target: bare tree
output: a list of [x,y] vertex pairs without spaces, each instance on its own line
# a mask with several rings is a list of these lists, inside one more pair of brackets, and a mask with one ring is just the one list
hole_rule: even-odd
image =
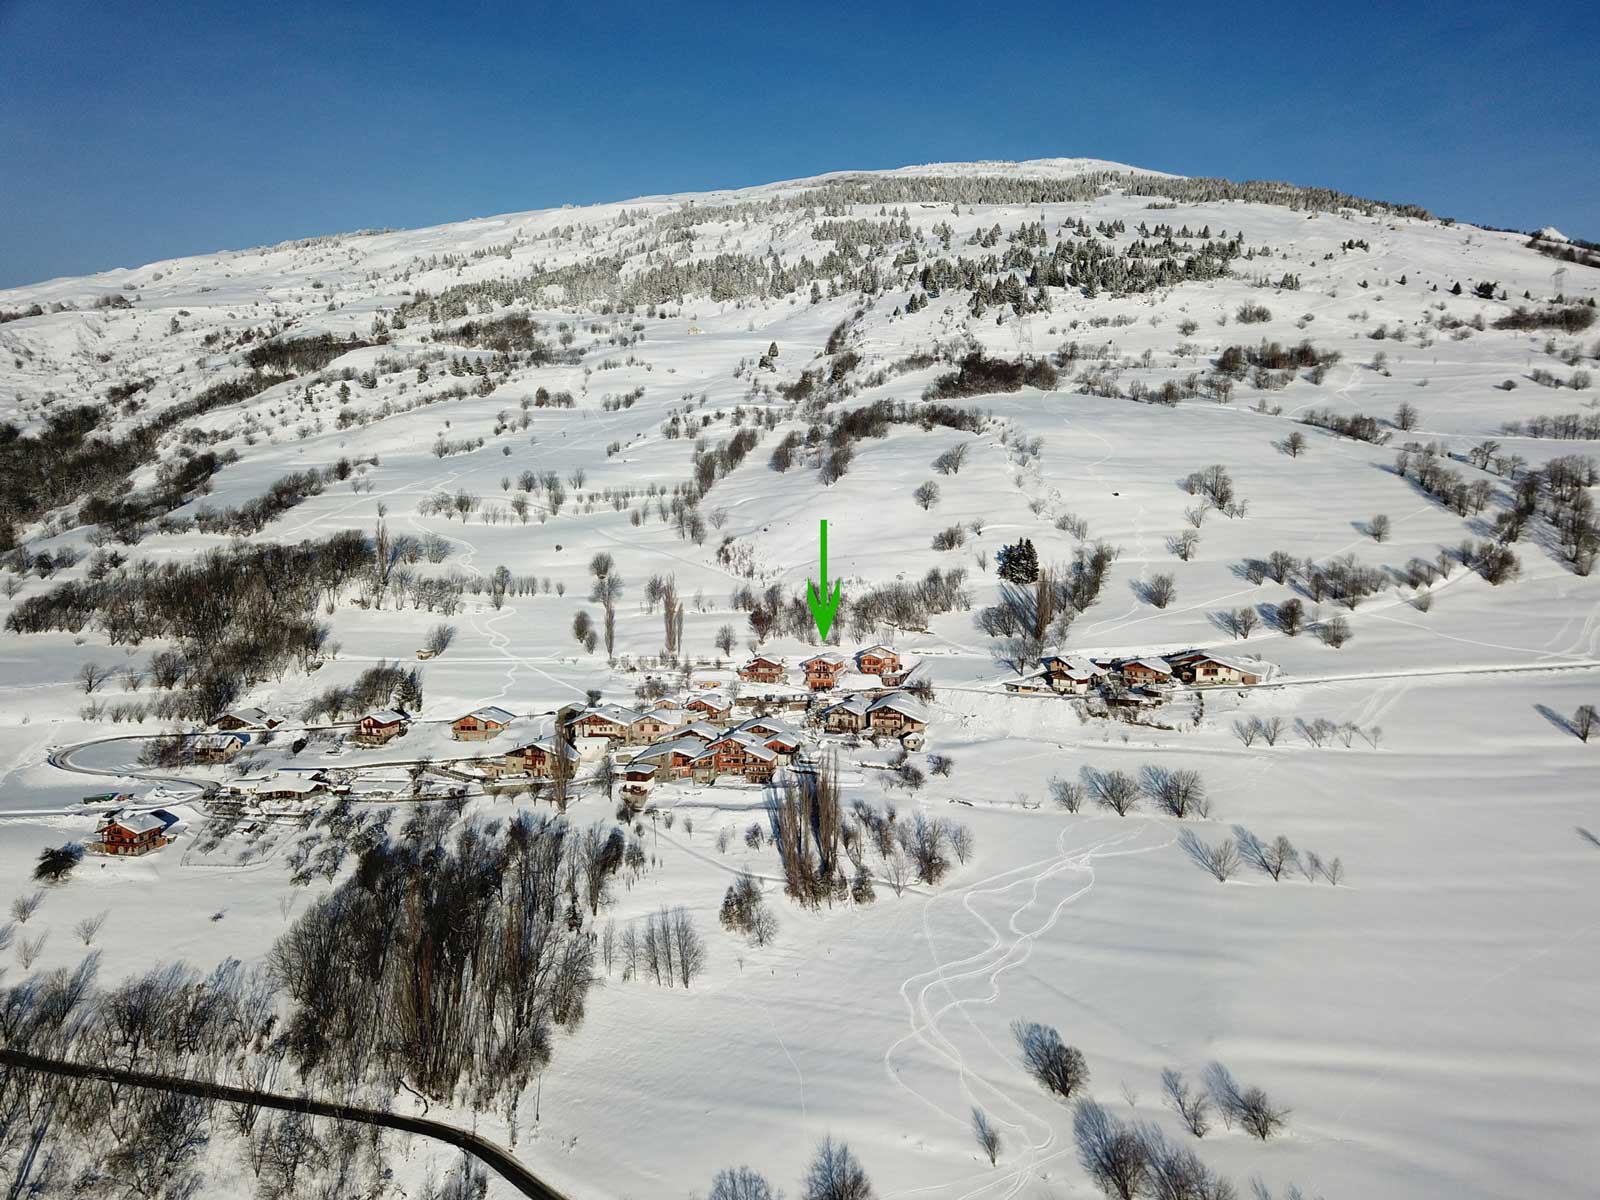
[[1201,1161],[1197,1153],[1190,1147],[1172,1142],[1158,1126],[1141,1122],[1136,1128],[1147,1176],[1144,1193],[1154,1200],[1232,1200],[1236,1194],[1231,1183],[1219,1177]]
[[1392,527],[1390,517],[1386,514],[1377,514],[1368,522],[1367,531],[1375,542],[1381,543],[1387,540],[1390,535]]
[[1021,1051],[1025,1068],[1032,1077],[1049,1091],[1068,1100],[1076,1090],[1088,1084],[1089,1072],[1084,1056],[1078,1049],[1065,1044],[1056,1029],[1039,1023],[1019,1020],[1013,1022],[1011,1029]]
[[917,504],[924,510],[930,509],[940,499],[940,490],[936,482],[930,480],[925,482],[917,487],[914,492],[913,497]]
[[36,890],[29,894],[17,897],[13,900],[10,910],[13,917],[19,924],[26,924],[39,908],[45,897],[44,891]]
[[1145,1185],[1148,1174],[1144,1147],[1136,1131],[1129,1128],[1093,1100],[1084,1099],[1077,1102],[1074,1111],[1074,1133],[1080,1163],[1106,1194],[1122,1200],[1133,1200]]
[[736,634],[731,624],[723,624],[718,631],[715,644],[724,656],[730,655],[736,640]]
[[1053,776],[1048,785],[1052,800],[1066,811],[1074,813],[1080,811],[1087,791],[1081,783]]
[[1136,807],[1139,793],[1139,786],[1133,776],[1118,770],[1100,771],[1085,767],[1083,773],[1088,791],[1098,804],[1123,816]]
[[1572,725],[1574,732],[1582,742],[1586,743],[1600,721],[1595,706],[1590,704],[1584,704],[1577,709],[1572,720]]
[[442,655],[454,641],[457,632],[454,626],[444,623],[439,623],[430,628],[425,640],[424,647],[433,656]]
[[1178,1115],[1190,1133],[1197,1138],[1203,1138],[1210,1128],[1209,1117],[1209,1104],[1205,1093],[1191,1088],[1180,1071],[1174,1068],[1166,1068],[1162,1074],[1162,1085],[1169,1104]]
[[82,942],[86,946],[91,945],[101,930],[108,916],[108,912],[103,911],[97,915],[83,918],[74,925],[74,933]]
[[844,1141],[835,1141],[829,1134],[819,1147],[807,1171],[803,1184],[802,1200],[873,1200],[875,1192],[859,1161]]
[[1145,582],[1142,588],[1142,598],[1151,605],[1163,609],[1171,603],[1176,594],[1175,578],[1171,574],[1158,573]]
[[703,970],[705,963],[705,949],[704,942],[687,908],[681,905],[672,909],[670,929],[671,938],[678,976],[686,989]]
[[103,668],[93,662],[82,664],[76,676],[85,694],[91,694],[98,690],[114,673],[113,669]]
[[1236,719],[1233,724],[1233,731],[1246,748],[1250,748],[1261,734],[1261,720],[1256,717]]
[[976,1139],[992,1165],[996,1163],[1001,1143],[999,1132],[982,1108],[976,1106],[972,1107],[972,1128]]
[[706,1200],[781,1200],[781,1192],[775,1192],[767,1180],[749,1167],[741,1165],[735,1168],[723,1169],[717,1172]]
[[1248,1132],[1264,1141],[1280,1130],[1286,1122],[1289,1110],[1273,1105],[1260,1087],[1242,1087],[1221,1062],[1212,1062],[1206,1070],[1206,1084],[1213,1100],[1227,1124],[1239,1123]]
[[1286,721],[1281,717],[1276,716],[1271,718],[1263,719],[1260,724],[1260,734],[1269,746],[1275,746],[1277,741],[1282,735],[1286,727]]
[[1236,637],[1247,639],[1258,626],[1259,618],[1255,609],[1250,606],[1244,606],[1234,611],[1231,620],[1231,624]]
[[1227,838],[1214,847],[1206,843],[1190,830],[1185,829],[1179,835],[1180,844],[1191,859],[1209,873],[1219,882],[1225,882],[1236,873],[1240,864],[1239,852],[1233,839]]
[[1170,815],[1182,819],[1192,815],[1203,817],[1209,815],[1210,806],[1203,781],[1196,770],[1184,768],[1167,768],[1148,764],[1141,770],[1140,785],[1146,794]]

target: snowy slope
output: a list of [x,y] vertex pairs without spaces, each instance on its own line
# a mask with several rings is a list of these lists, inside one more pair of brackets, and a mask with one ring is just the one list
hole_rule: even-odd
[[[175,424],[129,484],[149,489],[184,445],[237,454],[158,531],[114,548],[132,563],[188,560],[235,537],[186,526],[198,510],[243,507],[291,472],[359,463],[252,536],[285,543],[374,526],[446,540],[449,556],[416,572],[481,582],[498,568],[560,585],[492,604],[483,590],[465,592],[449,652],[425,664],[427,701],[402,757],[459,753],[441,723],[484,703],[507,706],[532,730],[591,689],[628,703],[664,639],[644,582],[670,572],[686,602],[686,653],[713,661],[719,627],[735,626],[737,658],[755,638],[732,593],[747,585],[796,596],[816,571],[817,519],[830,520],[830,570],[851,594],[961,566],[972,606],[873,634],[921,663],[936,692],[926,750],[956,761],[917,792],[885,790],[887,750],[848,751],[850,794],[969,823],[978,853],[937,886],[810,913],[780,899],[777,943],[754,948],[715,925],[723,889],[741,866],[777,879],[776,854],[743,843],[764,796],[746,785],[657,787],[653,802],[675,825],[645,824],[654,867],[616,902],[619,923],[678,902],[698,913],[712,945],[708,974],[687,992],[606,977],[541,1083],[541,1117],[479,1114],[476,1125],[574,1196],[695,1196],[719,1167],[748,1161],[790,1191],[822,1135],[846,1135],[884,1197],[1094,1196],[1073,1149],[1071,1113],[1023,1075],[1008,1030],[1017,1018],[1053,1024],[1088,1057],[1095,1099],[1179,1137],[1159,1074],[1219,1062],[1292,1109],[1285,1134],[1265,1143],[1220,1127],[1194,1147],[1235,1184],[1340,1197],[1583,1195],[1593,1166],[1597,896],[1595,753],[1560,722],[1600,693],[1600,593],[1538,521],[1516,546],[1521,577],[1497,586],[1465,567],[1420,589],[1403,583],[1409,562],[1488,536],[1516,481],[1466,460],[1488,438],[1532,471],[1595,443],[1501,430],[1542,414],[1593,414],[1598,333],[1495,329],[1513,307],[1600,297],[1600,275],[1542,257],[1521,237],[1397,212],[1127,193],[1135,168],[1087,159],[919,166],[224,251],[0,292],[0,312],[45,311],[0,325],[0,419],[36,434],[67,403],[102,405],[107,435],[121,436],[222,380],[246,378],[252,347],[324,334],[375,343]],[[76,632],[0,633],[0,865],[8,901],[41,849],[94,828],[74,802],[117,783],[143,790],[138,751],[170,723],[84,710],[151,699],[116,678],[92,699],[77,680],[85,663],[136,674],[162,644],[112,644],[93,624]],[[1076,518],[1120,552],[1099,599],[1072,623],[1060,650],[1109,655],[1229,648],[1276,664],[1273,685],[1175,702],[1150,726],[1085,716],[1064,699],[1006,693],[1015,674],[974,616],[996,600],[998,548],[1028,536],[1046,564],[1071,561]],[[162,931],[160,942],[107,938],[101,975],[120,978],[161,958],[259,960],[306,897],[281,861],[295,835],[275,832],[249,853],[195,854],[191,841],[139,862],[89,861],[39,909],[42,971],[77,961],[73,923],[95,913]],[[1106,244],[1127,248],[1141,222],[1243,237],[1228,275],[1124,294],[1052,286],[1028,316],[949,287],[909,314],[918,269],[941,258],[1003,261],[1012,231],[1040,222],[1054,244],[1082,223],[1124,223]],[[622,310],[622,290],[649,271],[739,257],[804,273],[840,253],[826,222],[899,223],[876,203],[807,210],[818,186],[992,179],[1107,182],[1092,198],[998,203],[904,200],[910,238],[860,242],[835,273],[876,269],[881,292],[803,284],[777,295],[687,290]],[[913,402],[966,351],[1043,359],[1076,344],[1056,386],[949,401],[989,414],[980,433],[901,422],[858,442],[848,473],[827,487],[804,452],[785,473],[767,465],[781,438],[878,399]],[[1323,563],[1347,553],[1390,574],[1389,587],[1342,614],[1353,632],[1342,649],[1263,626],[1239,643],[1223,615],[1289,599],[1293,585],[1251,580],[1247,563],[1278,549]],[[412,606],[361,607],[353,591],[321,614],[338,649],[317,672],[257,680],[241,700],[287,714],[381,659],[410,659],[441,614]],[[1200,769],[1214,806],[1201,821],[1052,806],[1049,780],[1148,764]],[[1210,374],[1222,349],[1268,339],[1341,353],[1325,374],[1152,405],[1127,394]],[[1182,851],[1185,827],[1214,843],[1239,827],[1342,860],[1342,884],[1246,871],[1220,886]],[[91,569],[95,531],[63,503],[18,529],[31,554],[79,549],[75,566],[1,574],[0,615]],[[694,451],[759,426],[760,444],[701,499],[704,539],[681,536],[665,505],[694,472]],[[1431,441],[1465,479],[1488,485],[1485,510],[1460,516],[1393,470],[1397,447]],[[596,551],[612,553],[624,582],[613,665],[572,638]],[[513,361],[448,336],[464,324],[511,314],[535,320],[558,362]],[[1169,547],[1190,524],[1187,474],[1226,463],[1248,510],[1204,515],[1191,559]],[[807,410],[777,389],[838,362],[825,348],[837,327],[856,360],[826,408]],[[567,282],[430,320],[426,298],[564,272]],[[1391,440],[1382,447],[1295,422],[1313,409],[1378,417]],[[1003,1149],[992,1168],[968,1130],[974,1104],[1000,1124]],[[1280,716],[1290,731],[1274,746],[1241,744],[1234,721]],[[1366,731],[1316,746],[1293,728],[1320,717]],[[575,267],[620,262],[595,296],[573,299]],[[516,483],[524,470],[567,480],[562,505]],[[816,647],[786,632],[762,646],[795,664]],[[1173,574],[1177,598],[1161,609],[1141,598],[1155,575]],[[573,805],[575,822],[609,819],[614,805],[590,793]],[[113,773],[92,778],[50,765],[52,750],[82,743],[70,766]],[[471,814],[504,818],[522,801],[478,799]],[[935,456],[965,443],[960,474],[936,474]],[[463,493],[475,502],[464,517],[434,503]],[[932,548],[950,526],[965,529],[959,550]],[[911,493],[930,479],[941,497],[925,510]],[[148,379],[127,405],[106,389]],[[1414,430],[1393,427],[1402,403],[1418,410]],[[281,744],[256,765],[288,765]]]

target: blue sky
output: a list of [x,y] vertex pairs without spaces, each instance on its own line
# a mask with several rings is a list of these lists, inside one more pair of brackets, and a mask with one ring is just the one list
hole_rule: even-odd
[[1543,6],[1541,28],[1502,5],[1112,5],[925,3],[916,5],[652,3],[264,4],[0,0],[0,287],[217,249],[373,226],[413,226],[500,212],[928,161],[1086,155],[1181,173],[1281,179],[1422,204],[1440,214],[1519,229],[1553,223],[1571,234],[1600,240],[1600,4]]

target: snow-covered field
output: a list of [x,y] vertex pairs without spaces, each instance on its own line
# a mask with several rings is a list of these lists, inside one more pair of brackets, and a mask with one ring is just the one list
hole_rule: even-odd
[[[455,616],[341,598],[322,613],[337,649],[319,670],[257,681],[240,700],[297,720],[312,694],[415,651],[440,619],[458,628],[448,652],[424,664],[424,722],[393,747],[307,761],[337,766],[467,754],[441,724],[484,703],[507,707],[534,732],[591,689],[627,704],[663,644],[662,615],[643,600],[648,577],[670,573],[686,603],[684,653],[716,661],[718,629],[734,624],[739,659],[755,638],[731,594],[746,584],[796,596],[816,571],[818,518],[830,522],[829,567],[850,594],[963,566],[973,606],[872,635],[921,663],[935,693],[925,748],[955,762],[917,791],[885,789],[884,751],[846,753],[847,795],[961,820],[977,851],[939,884],[811,912],[784,901],[776,852],[743,842],[765,799],[754,785],[657,784],[643,835],[653,863],[608,914],[621,923],[676,903],[698,914],[710,945],[707,973],[686,991],[603,975],[581,1028],[564,1037],[515,1131],[488,1112],[475,1125],[573,1197],[702,1195],[717,1167],[749,1162],[789,1190],[824,1134],[846,1137],[886,1199],[1097,1195],[1073,1148],[1072,1113],[1024,1075],[1009,1028],[1019,1018],[1052,1025],[1089,1060],[1089,1093],[1118,1115],[1183,1132],[1160,1092],[1164,1067],[1197,1079],[1214,1060],[1291,1110],[1283,1134],[1264,1142],[1221,1127],[1193,1145],[1222,1176],[1329,1197],[1475,1198],[1587,1194],[1596,1164],[1600,862],[1597,751],[1561,723],[1600,695],[1600,584],[1573,571],[1539,521],[1514,545],[1521,576],[1496,587],[1464,567],[1420,590],[1396,584],[1346,611],[1352,638],[1340,648],[1263,626],[1238,643],[1220,614],[1288,599],[1291,585],[1250,580],[1243,562],[1275,551],[1393,569],[1488,535],[1515,484],[1464,460],[1486,438],[1533,470],[1594,443],[1500,434],[1503,422],[1594,408],[1593,388],[1544,388],[1530,374],[1592,371],[1600,334],[1494,330],[1514,304],[1600,296],[1600,275],[1541,257],[1519,236],[1411,217],[1214,200],[1157,207],[1143,194],[1041,204],[906,204],[919,264],[941,257],[934,225],[951,225],[951,258],[1006,254],[1005,232],[1041,219],[1053,242],[1066,221],[1164,224],[1245,235],[1232,276],[1128,295],[1049,288],[1050,312],[969,314],[970,293],[951,287],[908,316],[909,287],[892,281],[878,297],[687,293],[628,313],[554,289],[514,305],[582,353],[573,363],[513,364],[485,395],[449,361],[492,357],[437,335],[502,308],[431,321],[407,299],[613,255],[824,257],[818,221],[891,217],[758,207],[815,183],[801,182],[213,254],[0,293],[0,311],[71,306],[0,325],[0,418],[36,433],[56,405],[103,400],[108,386],[149,377],[141,408],[107,424],[118,432],[227,377],[262,337],[370,336],[381,315],[390,340],[180,424],[240,456],[174,517],[244,505],[290,472],[376,458],[273,520],[254,538],[285,543],[376,527],[448,540],[449,557],[416,572],[538,577],[539,594],[467,592]],[[77,633],[0,634],[0,901],[25,893],[40,850],[94,832],[77,802],[89,792],[150,790],[138,751],[170,722],[87,720],[85,704],[147,701],[116,676],[91,698],[77,678],[85,664],[137,672],[164,643],[111,644],[93,623]],[[102,980],[170,959],[257,961],[327,880],[291,887],[284,827],[244,857],[195,851],[204,808],[176,795],[181,836],[158,854],[125,862],[89,856],[23,930],[49,933],[33,970],[69,966],[83,953],[72,926],[104,910]],[[1146,726],[1086,716],[1061,697],[1020,695],[974,615],[996,599],[996,552],[1026,536],[1044,563],[1067,563],[1078,543],[1066,515],[1121,551],[1107,584],[1058,649],[1109,655],[1230,647],[1277,665],[1271,684],[1177,699]],[[775,391],[816,366],[838,324],[859,359],[830,414],[883,398],[912,401],[953,362],[900,366],[913,354],[1042,356],[1079,344],[1057,386],[952,401],[993,415],[980,434],[902,424],[858,442],[847,474],[825,487],[804,452],[781,474],[767,464],[782,435],[820,420]],[[1084,367],[1119,366],[1121,390],[1208,373],[1221,349],[1268,339],[1342,352],[1323,379],[1161,405],[1087,393],[1073,381]],[[1199,769],[1214,803],[1205,820],[1054,806],[1049,780],[1148,764]],[[1183,830],[1215,843],[1239,827],[1342,863],[1340,884],[1246,869],[1221,885],[1190,861]],[[665,507],[693,472],[692,451],[732,437],[736,410],[761,443],[700,500],[704,540],[681,536]],[[1466,480],[1489,483],[1486,509],[1462,518],[1394,472],[1395,450],[1411,439],[1436,443]],[[18,530],[32,553],[82,550],[76,566],[21,576],[0,614],[90,569],[91,531],[59,510]],[[754,947],[716,925],[724,888],[744,866],[766,879],[781,925],[774,945]],[[571,635],[601,550],[623,578],[614,666]],[[1247,512],[1206,514],[1190,560],[1169,549],[1195,503],[1184,477],[1226,463]],[[191,529],[112,547],[134,562],[182,560],[234,539]],[[1392,438],[1381,447],[1292,421],[1318,407],[1379,417]],[[1068,177],[1104,163],[926,167],[933,176]],[[743,206],[674,243],[653,223],[691,203]],[[510,511],[522,471],[561,476],[564,504],[535,491],[526,521]],[[1274,746],[1241,744],[1234,721],[1279,716],[1290,729]],[[1002,1149],[991,1167],[969,1130],[975,1104],[1000,1126]],[[574,823],[610,820],[614,806],[590,787],[570,807]],[[1313,746],[1294,726],[1321,718],[1366,731]],[[815,647],[786,633],[762,644],[794,665]],[[1145,603],[1142,586],[1163,572],[1176,578],[1168,607]],[[489,820],[528,802],[483,797],[466,813]],[[936,475],[933,458],[970,442],[960,474]],[[478,500],[466,518],[424,504],[460,492]],[[573,394],[573,407],[529,406],[540,389]],[[966,526],[961,549],[933,550],[935,533]],[[207,1194],[229,1194],[220,1142]],[[897,282],[894,241],[869,260]],[[162,778],[224,779],[217,769],[155,771]],[[1413,432],[1388,424],[1403,402],[1418,410]],[[925,510],[911,493],[931,478],[941,497]],[[1243,304],[1265,304],[1270,319],[1240,326]],[[1377,513],[1393,522],[1382,543],[1365,531]],[[435,1151],[412,1145],[408,1181]],[[282,736],[257,765],[288,763]],[[1299,289],[1251,286],[1292,272]],[[998,247],[966,244],[998,225]]]

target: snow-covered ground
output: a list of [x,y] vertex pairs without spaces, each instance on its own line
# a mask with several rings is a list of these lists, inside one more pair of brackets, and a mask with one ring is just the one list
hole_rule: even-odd
[[[552,292],[516,310],[571,332],[579,363],[517,367],[486,396],[448,364],[489,354],[436,339],[424,313],[323,369],[308,402],[304,376],[186,422],[240,455],[181,516],[245,504],[289,472],[377,458],[270,523],[259,539],[289,542],[375,525],[449,540],[444,570],[486,578],[499,566],[562,586],[492,604],[470,591],[456,616],[343,601],[324,614],[339,650],[317,673],[261,681],[242,699],[294,719],[309,696],[383,659],[408,661],[442,618],[459,630],[446,654],[423,664],[426,722],[498,703],[534,730],[591,689],[626,704],[643,675],[573,640],[594,552],[610,552],[624,581],[615,644],[629,660],[660,653],[663,619],[642,600],[647,578],[670,572],[686,602],[685,651],[711,661],[721,625],[737,628],[736,658],[755,637],[730,596],[745,583],[797,595],[816,570],[818,518],[830,521],[829,566],[850,593],[964,566],[974,606],[873,636],[921,663],[936,692],[925,751],[955,759],[919,791],[885,792],[879,751],[845,764],[848,793],[968,823],[978,851],[939,885],[811,913],[780,900],[776,944],[755,948],[716,926],[721,894],[740,867],[779,880],[775,852],[744,845],[764,796],[750,785],[657,785],[645,840],[656,862],[613,908],[619,923],[673,903],[697,912],[711,942],[708,972],[687,991],[606,977],[540,1083],[539,1120],[479,1114],[476,1126],[574,1196],[694,1196],[718,1167],[747,1161],[789,1189],[822,1135],[846,1136],[885,1198],[1089,1196],[1097,1191],[1075,1159],[1070,1113],[1024,1076],[1008,1027],[1019,1018],[1056,1026],[1089,1060],[1092,1095],[1118,1113],[1181,1130],[1160,1096],[1163,1067],[1197,1077],[1215,1060],[1291,1109],[1285,1134],[1264,1143],[1221,1128],[1195,1145],[1222,1175],[1336,1197],[1476,1198],[1583,1194],[1593,1186],[1600,904],[1596,753],[1559,722],[1600,697],[1600,592],[1538,535],[1517,544],[1522,576],[1497,588],[1464,568],[1432,584],[1427,610],[1397,586],[1346,612],[1353,638],[1341,648],[1263,628],[1237,643],[1218,614],[1289,598],[1289,585],[1250,582],[1242,563],[1276,551],[1397,569],[1486,534],[1512,483],[1459,460],[1453,468],[1493,488],[1487,511],[1462,519],[1393,471],[1397,444],[1413,438],[1459,456],[1490,437],[1533,469],[1594,443],[1500,435],[1504,421],[1593,409],[1594,390],[1539,387],[1530,372],[1594,370],[1597,337],[1493,330],[1513,303],[1600,296],[1600,277],[1541,258],[1518,236],[1410,218],[1218,201],[1163,207],[1115,192],[1081,203],[908,206],[923,262],[938,257],[935,224],[953,227],[952,257],[1005,253],[964,244],[975,231],[1082,220],[1240,231],[1259,253],[1224,278],[1123,297],[1051,290],[1051,312],[972,318],[954,289],[905,316],[906,287],[861,297],[685,297],[623,315]],[[0,418],[36,431],[54,407],[148,376],[142,420],[226,377],[265,330],[362,337],[414,294],[617,254],[668,253],[651,221],[686,208],[793,197],[816,180],[213,254],[0,293],[0,310],[76,305],[0,326]],[[1162,406],[1086,394],[1071,383],[959,401],[993,414],[982,434],[904,424],[858,443],[848,474],[826,488],[803,457],[784,474],[768,468],[772,447],[809,422],[772,389],[814,366],[841,320],[860,359],[845,409],[881,398],[913,401],[950,363],[872,374],[965,339],[1003,358],[1106,347],[1125,388],[1207,372],[1222,347],[1271,339],[1343,353],[1321,381]],[[296,833],[275,829],[247,855],[195,852],[202,808],[176,798],[187,825],[171,848],[132,862],[90,858],[47,896],[26,932],[50,931],[35,970],[76,962],[75,922],[106,910],[102,976],[113,979],[163,960],[259,959],[309,898],[281,861]],[[1065,699],[1016,695],[974,613],[996,597],[995,553],[1025,535],[1045,563],[1069,561],[1079,539],[1055,522],[1072,514],[1121,552],[1099,601],[1075,620],[1061,650],[1110,655],[1229,646],[1277,665],[1272,684],[1172,703],[1156,728],[1084,717]],[[119,786],[140,793],[137,740],[84,747],[54,767],[56,749],[168,728],[83,719],[83,664],[138,671],[159,644],[110,645],[94,626],[72,633],[0,636],[0,901],[22,893],[40,850],[94,830],[78,799]],[[1048,781],[1145,763],[1199,769],[1215,805],[1205,821],[1054,807]],[[1238,827],[1342,862],[1340,885],[1248,870],[1219,885],[1180,846],[1185,827],[1214,843]],[[692,434],[666,436],[672,416],[711,447],[733,435],[735,408],[777,423],[699,505],[711,527],[700,545],[657,513],[692,472]],[[696,227],[692,254],[825,255],[816,214],[754,208]],[[1183,478],[1215,462],[1228,465],[1247,514],[1207,514],[1190,561],[1168,549],[1194,503]],[[1418,425],[1381,448],[1292,422],[1311,407],[1388,419],[1405,402]],[[61,520],[28,528],[31,551],[81,548],[85,561],[0,599],[0,614],[88,568],[89,530]],[[468,752],[432,723],[386,749],[302,760],[343,767]],[[536,495],[526,523],[508,511],[519,473],[580,471],[558,514]],[[132,561],[182,559],[232,539],[190,531],[118,548]],[[1072,159],[914,171],[1057,178],[1115,166]],[[1234,720],[1279,715],[1291,729],[1275,746],[1241,744]],[[1002,1151],[991,1168],[969,1132],[974,1104],[999,1123]],[[1292,727],[1321,717],[1368,733],[1314,747]],[[465,520],[418,507],[463,491],[481,501]],[[1141,600],[1141,583],[1173,574],[1177,598],[1160,610]],[[933,458],[963,442],[972,446],[959,475],[936,475]],[[794,665],[815,647],[783,635],[762,645]],[[338,400],[339,371],[376,369],[391,368]],[[574,393],[574,407],[520,407],[541,388]],[[572,820],[609,820],[613,805],[584,793]],[[930,539],[955,524],[968,527],[961,549],[937,551]],[[115,678],[96,696],[110,703],[147,699]],[[483,798],[468,815],[502,816],[525,802]],[[438,438],[484,438],[482,448],[436,456]],[[1264,303],[1271,319],[1240,326],[1236,309]],[[911,493],[932,478],[942,495],[925,511]],[[1393,520],[1381,544],[1364,531],[1377,513]],[[1251,286],[1294,272],[1299,290]],[[1280,445],[1298,429],[1308,448],[1293,458]],[[282,736],[259,765],[287,765]],[[1471,294],[1493,280],[1509,301]],[[120,293],[131,309],[89,307]],[[775,341],[776,371],[755,367]]]

